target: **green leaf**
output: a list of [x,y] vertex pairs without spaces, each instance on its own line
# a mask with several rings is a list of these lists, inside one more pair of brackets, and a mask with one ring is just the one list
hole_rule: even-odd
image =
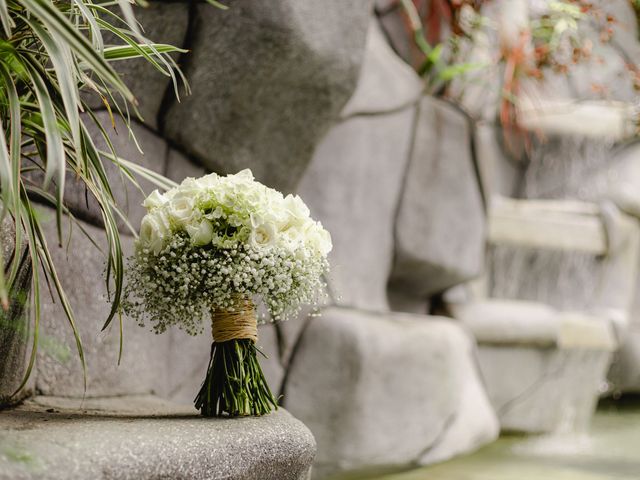
[[439,78],[444,81],[448,81],[454,78],[465,74],[469,72],[483,68],[489,65],[485,63],[461,63],[448,66],[439,72]]
[[104,48],[104,55],[105,59],[110,61],[125,60],[147,56],[156,52],[163,53],[174,53],[172,52],[184,53],[188,52],[188,50],[165,44],[153,44],[153,50],[150,45],[142,44],[137,44],[137,48],[130,45],[112,46]]
[[85,62],[100,76],[125,96],[128,101],[135,102],[135,99],[133,95],[120,78],[99,53],[94,50],[92,46],[87,40],[65,17],[54,5],[46,0],[20,0],[26,10],[41,21],[49,30],[58,34],[69,46],[77,56]]
[[10,17],[8,9],[6,0],[0,0],[0,22],[7,37],[11,37],[12,33],[12,28],[16,26],[12,18]]
[[229,7],[223,4],[218,1],[214,0],[206,0],[207,2],[208,3],[218,8],[223,10],[227,10]]

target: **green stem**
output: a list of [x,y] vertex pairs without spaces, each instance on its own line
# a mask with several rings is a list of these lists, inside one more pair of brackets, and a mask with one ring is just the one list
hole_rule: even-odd
[[269,388],[257,358],[257,349],[252,341],[248,339],[240,339],[225,342],[212,344],[211,355],[206,377],[195,400],[195,407],[200,410],[202,415],[207,417],[222,416],[258,416],[267,414],[277,408],[277,402]]

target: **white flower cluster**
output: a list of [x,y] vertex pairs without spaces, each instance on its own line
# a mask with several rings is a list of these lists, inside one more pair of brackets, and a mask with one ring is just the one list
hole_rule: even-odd
[[274,321],[296,314],[302,304],[316,302],[323,285],[322,276],[328,269],[327,255],[332,247],[330,235],[319,223],[310,218],[308,208],[298,196],[286,196],[255,181],[249,169],[234,175],[221,176],[211,174],[198,179],[187,178],[177,187],[162,194],[156,190],[143,202],[149,213],[142,220],[137,247],[128,272],[129,296],[124,309],[141,323],[148,317],[158,334],[174,323],[192,334],[199,333],[202,317],[215,309],[229,309],[234,303],[233,297],[239,294],[256,297],[263,302]]

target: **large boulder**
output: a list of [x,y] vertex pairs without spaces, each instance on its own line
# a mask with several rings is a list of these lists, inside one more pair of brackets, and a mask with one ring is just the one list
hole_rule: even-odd
[[198,3],[190,32],[190,53],[183,68],[190,82],[193,94],[173,104],[163,115],[164,134],[173,142],[213,171],[224,173],[251,167],[258,180],[285,191],[292,191],[312,155],[314,147],[329,128],[353,92],[360,67],[372,5],[370,1],[352,0],[347,1],[333,0],[320,3],[312,0],[279,0],[275,2],[240,2],[223,11]]
[[404,172],[410,148],[411,131],[415,116],[415,108],[410,107],[393,113],[371,116],[355,116],[337,124],[317,147],[315,155],[300,184],[298,191],[311,210],[313,217],[321,221],[332,234],[334,248],[330,255],[332,270],[327,280],[337,304],[370,310],[389,310],[386,288],[393,261],[394,240],[393,235],[394,218],[403,185]]
[[473,156],[471,129],[468,119],[451,104],[425,96],[420,105],[411,155],[395,227],[396,249],[395,262],[389,288],[410,293],[417,297],[426,297],[443,291],[448,288],[472,279],[479,274],[483,266],[484,246],[485,216],[478,175]]
[[458,325],[445,319],[407,314],[376,314],[338,308],[329,308],[319,317],[313,318],[302,337],[300,348],[292,359],[284,399],[285,407],[310,428],[318,443],[318,455],[314,471],[317,478],[349,470],[436,462],[476,448],[498,436],[498,424],[479,379],[474,358],[475,344]]
[[377,24],[374,20],[370,25],[363,66],[355,93],[342,112],[342,118],[320,142],[297,190],[310,207],[313,216],[322,222],[333,235],[334,249],[330,257],[332,272],[327,280],[334,299],[338,304],[370,310],[389,310],[386,287],[392,265],[394,244],[393,225],[410,150],[412,132],[415,119],[415,105],[421,96],[422,85],[417,75],[401,62],[385,42]]

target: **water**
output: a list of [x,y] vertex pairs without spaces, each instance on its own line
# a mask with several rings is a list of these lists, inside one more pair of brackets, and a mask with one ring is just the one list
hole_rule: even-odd
[[496,442],[475,453],[440,464],[410,471],[368,478],[380,480],[636,480],[640,479],[640,398],[618,402],[607,402],[599,408],[588,433],[584,431],[573,433],[562,431],[552,435],[534,436],[503,436]]
[[[495,245],[490,248],[488,258],[490,294],[492,298],[515,299],[543,302],[562,310],[572,310],[587,311],[608,304],[608,298],[602,283],[606,280],[607,258],[578,252],[567,252]],[[537,199],[569,199],[599,203],[610,187],[619,167],[615,159],[613,141],[566,136],[551,138],[535,146],[531,152],[529,164],[515,193],[515,197]]]

